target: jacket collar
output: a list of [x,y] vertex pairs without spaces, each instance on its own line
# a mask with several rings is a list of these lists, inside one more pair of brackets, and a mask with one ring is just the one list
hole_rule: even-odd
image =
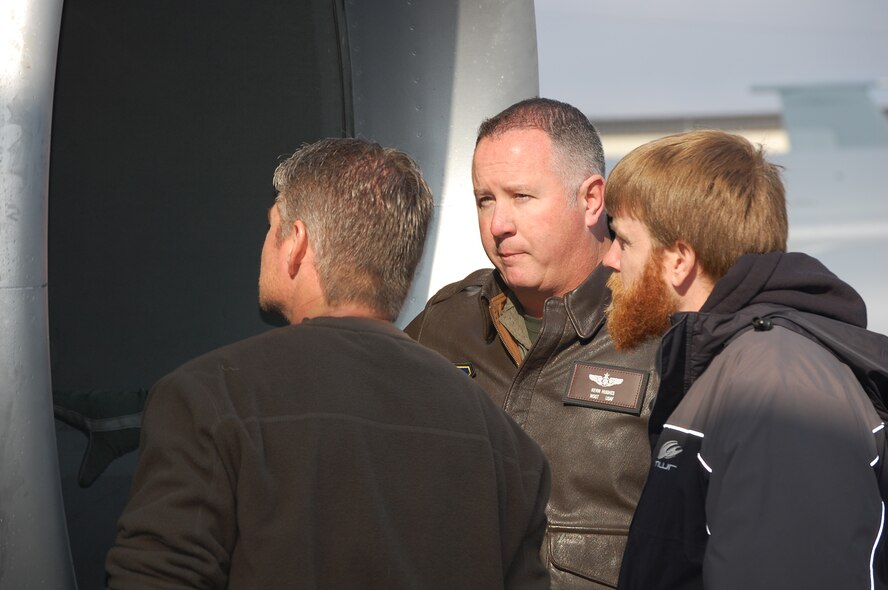
[[[611,296],[606,284],[612,270],[600,264],[578,287],[561,298],[553,297],[547,300],[544,307],[544,316],[551,307],[560,305],[562,300],[568,316],[578,336],[583,339],[591,338],[601,327],[605,320],[604,311],[609,304]],[[489,311],[490,301],[499,294],[506,292],[508,288],[497,270],[493,270],[481,285],[481,294],[479,301],[482,316],[485,321],[485,337],[490,340],[496,337],[496,331]]]
[[591,338],[602,326],[605,320],[605,311],[611,301],[611,293],[606,284],[613,270],[600,264],[596,268],[579,286],[564,297],[565,305],[569,317],[579,337],[583,339]]

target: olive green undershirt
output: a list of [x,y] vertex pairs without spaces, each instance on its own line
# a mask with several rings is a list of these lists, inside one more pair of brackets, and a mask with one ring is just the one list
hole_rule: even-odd
[[524,358],[537,338],[541,329],[542,323],[542,318],[535,318],[524,313],[519,303],[512,294],[508,294],[507,299],[502,311],[499,319],[503,326],[507,329],[521,349],[521,357]]

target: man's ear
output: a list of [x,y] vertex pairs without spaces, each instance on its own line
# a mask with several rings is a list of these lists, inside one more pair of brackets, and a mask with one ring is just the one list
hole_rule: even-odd
[[585,210],[585,223],[588,228],[593,228],[599,224],[599,220],[606,217],[604,206],[604,197],[605,179],[600,175],[593,175],[584,180],[578,191],[578,198]]
[[680,294],[686,293],[689,287],[700,273],[696,252],[687,242],[680,240],[664,249],[664,279]]
[[699,311],[706,301],[714,288],[715,282],[704,270],[694,249],[686,242],[681,240],[664,250],[664,279],[672,285],[678,297],[679,305],[678,311]]
[[288,271],[291,278],[295,276],[301,263],[305,257],[308,247],[308,233],[305,224],[302,219],[298,219],[293,222],[290,234],[287,236],[286,245],[288,253],[287,258]]

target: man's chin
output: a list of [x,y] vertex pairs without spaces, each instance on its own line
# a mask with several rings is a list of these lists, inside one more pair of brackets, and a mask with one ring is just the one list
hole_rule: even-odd
[[539,278],[534,276],[522,265],[501,262],[495,266],[503,280],[511,289],[530,290],[537,290],[540,286]]
[[652,339],[662,337],[670,327],[669,314],[663,316],[655,321],[642,322],[629,313],[627,318],[620,314],[620,308],[609,308],[607,315],[608,330],[615,348],[621,352],[631,351]]
[[287,321],[286,315],[284,313],[282,306],[277,302],[264,296],[260,290],[258,301],[260,310],[269,322],[277,325],[281,323],[276,320],[271,322],[272,318],[267,316],[272,316],[282,320]]
[[645,273],[635,285],[627,288],[623,286],[620,274],[614,273],[607,282],[612,294],[612,302],[606,311],[608,330],[615,347],[619,351],[631,350],[654,338],[660,338],[670,327],[670,316],[678,310],[678,303],[658,274],[660,266],[654,266],[650,269],[645,268]]

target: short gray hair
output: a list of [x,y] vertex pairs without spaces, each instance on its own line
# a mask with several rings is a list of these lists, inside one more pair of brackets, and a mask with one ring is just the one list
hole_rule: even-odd
[[408,292],[422,252],[433,208],[433,196],[417,164],[404,152],[359,139],[334,139],[330,138],[304,146],[278,166],[274,174],[274,187],[279,192],[276,200],[281,220],[280,240],[288,234],[297,218],[305,223],[316,257],[316,265],[320,283],[328,304],[357,303],[368,307],[392,320],[396,318]]
[[593,175],[605,176],[605,162],[603,148],[599,133],[585,115],[575,107],[566,103],[544,98],[530,98],[514,104],[498,114],[482,122],[478,132],[476,146],[484,138],[494,138],[512,130],[535,129],[545,132],[551,140],[556,157],[556,162],[565,186],[574,196],[584,180]]

